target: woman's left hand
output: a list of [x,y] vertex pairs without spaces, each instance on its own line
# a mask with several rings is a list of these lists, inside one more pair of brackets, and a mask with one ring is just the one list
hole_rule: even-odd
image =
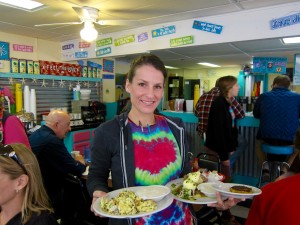
[[215,207],[219,210],[225,210],[229,209],[234,206],[238,203],[242,201],[245,201],[244,197],[243,199],[237,199],[232,197],[228,197],[225,201],[223,201],[220,193],[218,192],[216,193],[217,199],[217,203],[212,203],[207,205],[211,207]]

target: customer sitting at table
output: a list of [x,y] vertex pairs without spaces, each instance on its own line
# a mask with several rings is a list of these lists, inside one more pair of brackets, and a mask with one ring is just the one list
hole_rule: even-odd
[[[261,94],[254,105],[253,113],[254,117],[259,119],[260,123],[256,138],[258,140],[256,145],[260,166],[266,157],[261,151],[261,142],[277,146],[293,145],[293,140],[299,125],[300,105],[300,94],[292,92],[289,88],[291,83],[289,77],[284,75],[280,75],[275,78],[273,82],[271,91]],[[282,161],[286,159],[286,155],[268,155],[268,160],[277,160]],[[268,171],[268,167],[264,168],[263,180],[267,179],[269,174]]]
[[248,217],[246,221],[246,225],[272,225],[295,224],[299,224],[299,212],[298,207],[292,207],[293,205],[297,206],[300,201],[300,195],[298,194],[300,185],[300,173],[275,182],[270,183],[266,185],[262,188],[262,195],[256,196],[251,206]]
[[4,105],[4,96],[8,96],[11,103],[11,104],[15,103],[11,92],[8,87],[0,87],[0,142],[4,144],[18,143],[22,143],[26,145],[29,149],[31,147],[30,146],[26,132],[23,124],[18,117],[12,114],[5,110]]
[[53,210],[50,207],[47,194],[43,185],[42,178],[38,162],[35,156],[30,149],[29,149],[23,144],[17,144],[5,145],[0,144],[0,221],[0,225],[15,225],[58,225],[58,224],[53,214]]
[[85,163],[83,157],[75,158],[80,161],[74,160],[68,151],[64,144],[63,139],[70,130],[70,118],[67,113],[59,110],[55,110],[50,112],[46,120],[46,125],[44,125],[39,129],[30,135],[29,139],[31,147],[39,162],[45,186],[55,211],[56,216],[60,219],[62,208],[63,180],[65,175],[69,173],[76,175],[81,175],[86,169]]

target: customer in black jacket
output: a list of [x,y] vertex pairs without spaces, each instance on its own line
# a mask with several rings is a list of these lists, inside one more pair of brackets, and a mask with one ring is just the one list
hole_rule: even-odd
[[84,160],[83,157],[78,161],[74,160],[68,151],[64,144],[63,139],[70,130],[70,117],[66,112],[55,110],[50,112],[46,120],[46,124],[32,134],[29,138],[30,145],[39,162],[44,182],[47,191],[54,208],[56,216],[60,219],[62,204],[62,192],[64,176],[69,173],[76,175],[81,175],[85,170]]

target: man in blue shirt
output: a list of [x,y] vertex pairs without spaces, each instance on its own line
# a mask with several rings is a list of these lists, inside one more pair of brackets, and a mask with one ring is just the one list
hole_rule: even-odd
[[55,215],[59,218],[61,217],[63,193],[63,184],[64,176],[69,173],[80,176],[86,169],[85,163],[83,157],[74,159],[72,157],[65,146],[63,140],[71,129],[70,124],[70,118],[67,113],[59,110],[55,110],[50,112],[46,120],[46,124],[29,136],[29,141],[32,149],[38,160],[46,189],[53,207],[55,211]]
[[[289,90],[290,84],[290,80],[288,76],[281,76],[276,77],[273,82],[271,91],[261,94],[255,103],[253,113],[254,117],[260,119],[260,124],[259,129],[257,135],[257,139],[271,145],[281,146],[288,145],[293,145],[293,141],[297,130],[299,125],[300,105],[300,95]],[[260,164],[264,160],[264,156],[259,156]],[[282,156],[277,159],[280,160],[284,160],[286,156]],[[260,146],[257,146],[257,149],[260,149]],[[257,143],[260,145],[260,142]]]

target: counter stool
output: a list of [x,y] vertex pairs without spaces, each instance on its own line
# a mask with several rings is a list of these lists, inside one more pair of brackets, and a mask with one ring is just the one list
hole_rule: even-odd
[[267,160],[262,163],[259,179],[258,187],[261,187],[261,182],[263,173],[263,169],[266,164],[269,164],[270,175],[270,179],[269,182],[270,182],[276,179],[280,174],[282,166],[286,166],[288,169],[290,166],[288,163],[283,160],[276,160],[268,159],[268,156],[278,156],[280,155],[288,157],[289,156],[294,152],[294,146],[291,145],[287,146],[276,146],[263,143],[261,146],[262,152],[263,152],[268,155],[267,156]]

